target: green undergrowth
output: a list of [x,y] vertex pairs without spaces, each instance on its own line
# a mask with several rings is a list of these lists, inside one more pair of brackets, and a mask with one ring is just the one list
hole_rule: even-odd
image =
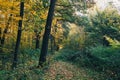
[[[13,53],[9,52],[11,53],[8,53],[4,52],[1,61],[0,66],[1,64],[0,75],[0,80],[45,80],[41,77],[44,75],[45,68],[38,68],[36,67],[38,63],[38,61],[40,50],[38,49],[39,50],[31,49],[23,49],[19,52],[18,59],[19,57],[17,68],[12,70],[11,67],[13,59],[11,58],[14,58],[10,56],[13,56]],[[2,64],[3,63],[5,64]]]
[[1,70],[0,73],[0,80],[45,80],[43,78],[45,70],[46,69],[41,68],[37,68],[31,69],[27,67],[28,68],[19,67],[13,70]]
[[[100,74],[101,74],[101,80],[119,80],[120,78],[120,62],[119,64],[120,58],[120,50],[119,48],[107,47],[101,46],[97,46],[99,47],[93,47],[86,49],[86,52],[79,51],[77,50],[72,50],[65,48],[67,49],[63,49],[58,52],[56,58],[55,56],[55,60],[59,60],[58,61],[60,60],[70,62],[79,67],[81,67],[87,70],[87,72],[91,73],[89,75],[95,74],[93,73],[96,72]],[[95,76],[97,75],[92,75]],[[96,78],[95,80],[97,80]],[[102,79],[103,78],[105,79]]]
[[19,61],[18,66],[16,69],[12,70],[10,68],[12,61],[13,60],[10,58],[7,59],[11,60],[11,61],[4,61],[7,63],[3,65],[10,67],[8,68],[4,67],[6,68],[0,70],[0,80],[119,80],[120,78],[120,62],[119,64],[120,58],[120,50],[119,48],[107,47],[102,46],[98,46],[96,47],[86,48],[86,52],[84,51],[68,49],[69,48],[64,48],[51,54],[49,51],[47,58],[47,61],[44,68],[38,68],[36,67],[38,63],[40,50],[29,49],[25,49],[21,50],[19,57]]

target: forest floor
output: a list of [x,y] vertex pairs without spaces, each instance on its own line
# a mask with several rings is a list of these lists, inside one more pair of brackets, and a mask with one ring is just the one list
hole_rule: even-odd
[[[18,67],[19,68],[17,68],[13,70],[10,69],[11,62],[7,61],[8,63],[5,64],[5,69],[0,68],[0,80],[120,80],[118,79],[113,79],[108,76],[109,75],[104,72],[104,71],[94,69],[97,67],[93,67],[91,68],[88,63],[88,65],[84,63],[86,59],[84,58],[86,57],[80,57],[80,60],[78,60],[79,63],[76,62],[76,61],[70,60],[72,61],[68,60],[64,60],[68,57],[64,55],[68,55],[70,58],[70,55],[72,51],[68,50],[63,50],[58,52],[57,52],[54,54],[52,54],[48,55],[47,60],[49,62],[46,62],[45,67],[41,68],[36,68],[38,61],[38,55],[34,55],[34,56],[30,54],[30,56],[29,57],[28,53],[31,52],[33,54],[38,53],[39,52],[34,52],[33,50],[33,53],[32,52],[32,51],[24,52],[27,53],[27,54],[24,54],[27,56],[22,56],[21,60],[26,63],[21,63],[20,63]],[[113,73],[109,71],[108,74],[109,72],[112,76],[113,75],[115,74],[111,74]],[[89,62],[93,61],[93,62],[97,60],[94,59]],[[81,66],[84,64],[85,64],[85,66]],[[23,61],[22,59],[23,57]],[[99,62],[95,62],[97,63]],[[74,54],[74,51],[73,52]],[[68,53],[70,54],[67,54]],[[63,57],[60,57],[61,56]],[[27,57],[29,58],[26,58]],[[25,61],[26,59],[26,62]]]
[[[66,54],[67,54],[66,52],[64,53],[64,50],[60,51],[54,54],[48,56],[48,61],[49,65],[47,65],[47,70],[45,67],[43,78],[42,76],[43,80],[107,80],[105,79],[107,75],[105,74],[103,73],[105,72],[99,72],[93,69],[85,67],[80,66],[80,65],[81,64],[77,65],[79,63],[75,64],[77,63],[75,62],[68,61],[63,59],[65,58],[60,58],[61,55],[63,56],[65,56],[61,54]],[[67,51],[68,53],[69,55],[70,54],[69,51]]]
[[44,79],[47,80],[105,80],[101,78],[103,77],[103,74],[101,74],[95,71],[91,71],[91,70],[86,68],[78,67],[77,66],[73,64],[68,62],[58,61],[56,62],[55,62],[51,64],[50,65],[49,69],[45,72]]

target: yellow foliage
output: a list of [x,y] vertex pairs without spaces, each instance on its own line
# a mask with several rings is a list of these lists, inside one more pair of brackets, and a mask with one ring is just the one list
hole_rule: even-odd
[[13,6],[12,2],[4,1],[0,1],[0,6],[5,7],[12,7]]
[[41,13],[40,18],[42,19],[46,19],[47,17],[47,13]]
[[114,39],[111,38],[105,35],[104,38],[105,36],[106,40],[107,40],[111,43],[109,44],[115,47],[120,46],[120,42],[118,40]]
[[18,21],[23,19],[20,17],[13,17],[13,19]]
[[31,14],[36,15],[37,15],[36,12],[37,11],[31,11]]

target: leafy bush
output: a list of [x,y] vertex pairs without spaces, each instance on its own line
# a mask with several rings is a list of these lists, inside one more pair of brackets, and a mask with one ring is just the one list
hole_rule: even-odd
[[116,80],[117,79],[119,79],[120,78],[119,74],[120,76],[120,61],[119,63],[120,59],[120,49],[118,48],[107,47],[101,46],[97,46],[99,47],[94,47],[90,49],[89,50],[91,54],[91,56],[95,56],[94,57],[99,59],[99,62],[97,59],[97,63],[95,59],[90,58],[89,60],[91,61],[92,59],[92,64],[97,65],[98,63],[98,66],[97,67],[108,74],[109,74],[109,77],[111,77]]
[[39,59],[40,50],[38,49],[31,49],[27,48],[29,49],[20,49],[22,50],[18,53],[20,53],[19,58],[19,66],[23,66],[24,64],[24,66],[28,65],[29,66],[33,66],[37,64],[37,62]]
[[43,78],[44,74],[44,70],[42,69],[34,69],[30,70],[29,68],[24,68],[19,67],[19,68],[14,69],[16,70],[11,70],[5,71],[7,70],[1,70],[0,73],[0,80],[45,80]]
[[77,51],[74,50],[66,49],[61,49],[60,51],[56,53],[56,55],[55,59],[58,60],[70,60],[71,57],[75,55],[73,54]]
[[91,40],[93,44],[99,44],[97,43],[103,44],[103,36],[105,35],[111,37],[113,40],[115,37],[116,40],[120,40],[120,36],[119,38],[120,34],[120,26],[119,28],[120,22],[119,24],[120,19],[120,15],[117,13],[115,12],[117,11],[107,10],[102,12],[97,12],[97,14],[93,16],[90,17],[90,22],[88,23],[92,25],[89,26],[85,25],[86,26],[85,29],[88,33],[88,34],[92,40]]
[[67,38],[64,43],[64,47],[70,49],[75,50],[79,50],[84,49],[86,45],[85,40],[86,42],[86,36],[87,38],[85,31],[84,33],[84,28],[83,27],[79,27],[77,26],[72,28],[75,30],[71,30]]
[[88,68],[94,71],[94,70],[100,72],[105,72],[103,73],[107,75],[106,78],[107,79],[109,79],[118,80],[120,77],[119,78],[120,72],[120,62],[119,64],[120,58],[120,49],[118,48],[108,47],[102,46],[98,46],[96,47],[92,47],[87,49],[86,53],[84,53],[81,51],[69,49],[68,48],[60,50],[60,52],[57,52],[56,55],[57,55],[55,59],[59,60],[57,59],[62,60],[69,61],[79,66],[86,68]]

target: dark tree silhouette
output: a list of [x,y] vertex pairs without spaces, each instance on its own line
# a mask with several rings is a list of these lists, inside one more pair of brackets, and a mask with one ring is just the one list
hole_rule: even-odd
[[[1,41],[2,32],[2,28],[0,26],[0,41]],[[0,43],[0,44],[1,44],[2,43]]]
[[[12,14],[10,14],[9,18],[5,27],[4,32],[3,30],[3,35],[0,36],[0,50],[2,53],[2,47],[4,47],[5,41],[5,37],[8,31],[9,26],[12,16]],[[0,31],[1,31],[1,35],[2,33],[2,27]]]
[[34,30],[35,34],[36,45],[35,46],[36,49],[40,49],[39,48],[40,40],[39,42],[40,38],[40,32],[37,31],[39,30]]
[[103,38],[103,46],[107,46],[105,47],[110,46],[110,42],[104,37]]
[[42,47],[40,56],[39,61],[38,67],[39,66],[41,66],[42,67],[44,62],[46,61],[46,57],[48,49],[48,42],[51,29],[52,20],[54,12],[54,11],[56,0],[50,0],[50,5],[48,14],[46,23],[45,27],[45,31],[43,37]]
[[[22,28],[22,20],[19,20],[18,27],[17,39],[15,47],[14,58],[13,57],[14,60],[13,61],[12,68],[16,68],[18,60],[18,52],[21,38]],[[24,2],[21,2],[20,5],[20,17],[23,18],[24,12]]]

